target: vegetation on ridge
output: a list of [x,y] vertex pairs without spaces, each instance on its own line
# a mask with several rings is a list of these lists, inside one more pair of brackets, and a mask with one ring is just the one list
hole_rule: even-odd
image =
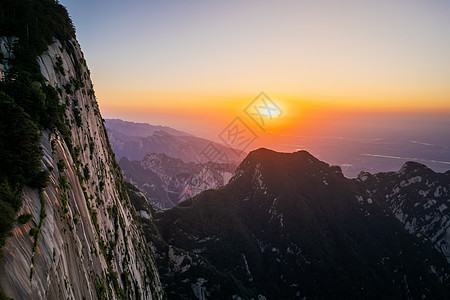
[[70,135],[65,122],[65,106],[60,103],[58,92],[44,81],[36,57],[46,51],[49,44],[53,43],[55,38],[64,43],[75,36],[75,30],[65,8],[56,1],[48,0],[5,0],[0,3],[0,35],[8,44],[8,53],[0,53],[0,64],[12,66],[7,71],[4,81],[0,81],[0,209],[2,213],[0,217],[0,248],[3,246],[15,220],[15,216],[21,205],[20,193],[23,186],[28,185],[39,188],[46,187],[48,180],[48,172],[41,170],[40,160],[42,156],[40,144],[40,130],[46,129],[59,130],[68,142]]

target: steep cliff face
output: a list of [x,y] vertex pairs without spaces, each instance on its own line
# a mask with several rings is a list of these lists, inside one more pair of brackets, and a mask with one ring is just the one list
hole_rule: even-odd
[[[158,265],[161,278],[164,288],[167,292],[169,299],[222,299],[220,298],[232,299],[223,291],[231,291],[235,294],[243,295],[249,292],[232,276],[228,273],[223,273],[218,270],[207,260],[200,256],[203,249],[197,249],[191,252],[182,249],[174,246],[166,242],[160,234],[154,222],[154,218],[155,210],[142,192],[136,187],[127,182],[129,196],[132,203],[136,210],[137,214],[140,219],[148,245],[153,252]],[[260,297],[258,300],[265,299]]]
[[146,246],[140,225],[135,221],[134,210],[130,204],[120,171],[108,142],[107,136],[95,97],[88,69],[77,41],[73,39],[64,42],[56,41],[48,47],[47,51],[38,57],[40,69],[47,82],[58,91],[60,102],[65,105],[65,122],[71,133],[63,134],[57,131],[44,130],[41,140],[43,154],[42,167],[50,172],[50,183],[42,191],[25,186],[22,191],[23,204],[17,215],[32,214],[31,220],[23,224],[15,222],[12,236],[7,239],[0,265],[0,286],[7,295],[16,299],[94,299],[101,298],[118,299],[129,298],[162,299],[164,296],[152,255]]

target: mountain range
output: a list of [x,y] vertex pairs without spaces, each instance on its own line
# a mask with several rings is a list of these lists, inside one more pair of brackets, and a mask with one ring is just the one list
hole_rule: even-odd
[[245,156],[245,152],[222,145],[222,144],[188,134],[169,127],[151,125],[144,123],[136,123],[113,119],[106,119],[105,123],[108,133],[110,144],[118,160],[124,157],[131,161],[135,160],[139,161],[143,159],[147,153],[163,153],[171,157],[183,160],[185,162],[206,163],[210,161],[220,163],[238,164]]
[[153,206],[159,209],[169,209],[178,203],[207,189],[217,188],[226,184],[231,177],[237,165],[243,158],[245,153],[205,139],[199,138],[166,126],[157,126],[144,123],[137,123],[114,119],[106,119],[105,123],[112,148],[119,162],[124,178],[138,187],[145,195]]
[[232,164],[211,162],[205,163],[196,163],[192,162],[186,163],[180,159],[175,159],[164,154],[148,153],[143,160],[130,162],[127,158],[123,157],[119,162],[124,178],[138,187],[145,195],[153,206],[159,209],[166,209],[174,206],[181,201],[185,200],[205,190],[210,189],[217,188],[226,184],[232,176],[236,167]]
[[448,194],[450,173],[435,173],[419,163],[407,163],[398,172],[374,174],[362,173],[358,179],[346,179],[339,167],[321,162],[305,151],[293,153],[278,153],[264,148],[250,153],[239,166],[229,184],[216,190],[207,190],[166,211],[153,211],[153,225],[144,228],[158,263],[162,282],[171,299],[314,299],[444,299],[450,296],[449,264],[446,260],[448,245]]

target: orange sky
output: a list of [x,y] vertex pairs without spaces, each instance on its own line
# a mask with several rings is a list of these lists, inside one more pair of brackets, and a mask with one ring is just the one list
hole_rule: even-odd
[[371,118],[378,115],[380,122],[388,115],[411,113],[420,124],[421,115],[450,113],[450,2],[441,0],[423,1],[419,0],[377,1],[344,0],[294,1],[237,1],[138,1],[134,2],[61,0],[62,4],[67,6],[77,29],[77,35],[90,68],[102,114],[106,118],[115,118],[170,126],[212,139],[237,116],[245,117],[244,109],[262,90],[282,107],[284,113],[280,119],[272,122],[271,129],[260,133],[265,136],[301,132],[312,134],[329,131],[336,132],[336,128],[352,127],[350,120],[361,120],[361,114]]
[[[245,108],[258,95],[247,95],[247,98],[234,96],[227,98],[210,95],[206,96],[190,96],[166,93],[159,94],[144,92],[109,93],[106,91],[102,94],[109,99],[105,104],[100,100],[102,113],[109,117],[171,126],[209,139],[218,140],[218,135],[235,117],[239,117],[255,131],[259,138],[255,146],[263,146],[275,148],[280,140],[280,136],[313,135],[344,135],[356,127],[365,128],[384,125],[387,130],[391,127],[401,128],[420,123],[422,119],[428,118],[444,121],[449,120],[450,110],[447,105],[438,103],[433,105],[426,101],[414,101],[405,96],[402,100],[366,101],[357,102],[347,99],[340,99],[335,97],[308,99],[294,99],[287,96],[277,96],[268,95],[283,111],[282,116],[268,121],[264,132],[244,112]],[[405,125],[393,123],[383,124],[385,119],[401,119],[406,117],[416,120]],[[128,101],[124,102],[122,97],[127,97]]]

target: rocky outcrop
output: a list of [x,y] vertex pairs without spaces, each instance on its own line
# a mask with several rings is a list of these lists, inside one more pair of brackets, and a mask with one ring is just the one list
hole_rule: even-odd
[[381,200],[380,202],[386,204],[388,208],[397,219],[403,224],[406,231],[418,237],[432,242],[436,250],[440,251],[446,258],[450,265],[450,172],[442,173],[437,173],[422,164],[415,162],[408,162],[403,165],[399,171],[395,172],[372,174],[366,172],[360,173],[357,180],[363,184],[368,197],[376,198]]
[[118,299],[163,299],[164,295],[152,255],[147,246],[139,223],[135,221],[135,214],[125,189],[121,173],[109,144],[94,92],[88,69],[77,41],[73,39],[62,43],[56,40],[38,59],[42,75],[58,91],[60,100],[65,106],[65,121],[71,133],[43,131],[41,142],[43,152],[42,165],[50,173],[50,183],[41,191],[24,186],[22,193],[23,205],[17,216],[29,213],[33,216],[24,224],[17,222],[3,249],[3,257],[0,263],[0,286],[7,295],[16,299],[95,299],[99,298]]
[[142,161],[130,161],[124,157],[119,162],[124,178],[135,185],[142,190],[152,205],[159,209],[165,209],[173,207],[180,202],[198,194],[204,190],[218,188],[228,183],[234,171],[235,167],[229,164],[221,164],[212,162],[204,163],[186,163],[181,160],[170,157],[164,154],[152,153],[148,153]]
[[219,299],[226,296],[222,291],[227,290],[233,291],[236,294],[246,294],[245,289],[233,278],[226,274],[219,271],[205,259],[200,256],[203,249],[196,249],[195,251],[189,252],[169,244],[164,241],[155,225],[153,216],[155,211],[149,201],[139,189],[131,184],[127,183],[128,191],[130,199],[134,207],[141,222],[148,245],[153,252],[158,265],[162,283],[168,295],[168,299]]

